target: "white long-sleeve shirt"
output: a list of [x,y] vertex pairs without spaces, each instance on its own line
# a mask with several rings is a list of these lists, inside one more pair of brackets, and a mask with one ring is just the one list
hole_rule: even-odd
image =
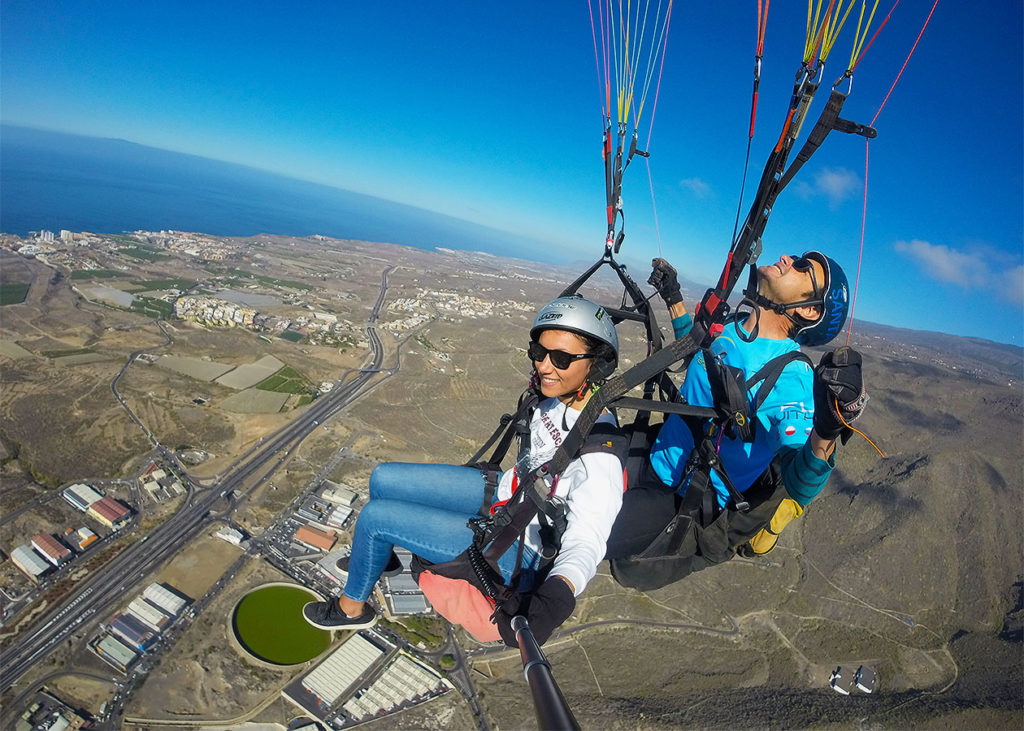
[[[555,495],[566,501],[568,510],[566,528],[561,538],[561,546],[550,573],[568,579],[578,596],[593,577],[606,551],[606,543],[616,516],[621,506],[624,487],[623,466],[616,457],[608,453],[597,452],[582,455],[571,461],[558,480]],[[549,460],[575,423],[580,412],[568,407],[556,398],[546,398],[537,405],[531,420],[531,437],[529,453],[520,459],[519,470],[525,473]],[[525,545],[537,553],[541,551],[540,522],[536,516],[526,529]],[[511,498],[516,468],[504,472],[497,488],[497,497],[500,502]],[[614,416],[603,412],[597,422],[616,424]]]

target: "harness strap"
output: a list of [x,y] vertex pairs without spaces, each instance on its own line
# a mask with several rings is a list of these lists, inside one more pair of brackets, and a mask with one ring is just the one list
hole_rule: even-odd
[[770,393],[785,368],[794,361],[800,360],[813,368],[813,363],[809,357],[799,350],[793,350],[771,360],[746,381],[746,388],[749,390],[760,381],[763,381],[752,406],[751,418],[755,417],[757,411]]
[[787,185],[803,165],[821,145],[829,133],[834,129],[844,133],[861,135],[869,139],[876,137],[878,133],[871,127],[840,118],[839,114],[848,95],[834,88],[828,101],[806,141],[797,154],[795,159],[779,182],[779,193]]
[[485,484],[484,491],[484,496],[477,514],[483,517],[488,517],[491,513],[491,508],[496,490],[499,480],[499,470],[492,468],[488,463],[478,463],[476,466],[482,472]]
[[[690,473],[690,482],[687,488],[687,495],[691,490],[698,489],[701,502],[701,522],[705,527],[718,512],[717,500],[710,500],[716,493],[709,477],[712,471],[720,478],[728,493],[734,509],[740,512],[747,512],[750,508],[749,503],[730,478],[718,454],[711,430],[705,429],[709,421],[684,416],[684,422],[690,429],[694,444],[684,474]],[[743,402],[748,400],[747,393],[758,383],[763,382],[752,403],[720,405],[716,416],[710,419],[710,423],[720,429],[726,428],[726,422],[730,417],[737,418],[735,412],[740,409],[747,413],[738,415],[750,423],[751,440],[756,429],[756,414],[774,387],[785,368],[791,363],[798,360],[813,365],[809,357],[797,349],[771,359],[744,383]],[[712,387],[713,393],[719,393],[725,389]],[[725,368],[714,371],[722,376]],[[709,352],[705,357],[706,362],[711,356]],[[707,372],[712,378],[712,368]]]

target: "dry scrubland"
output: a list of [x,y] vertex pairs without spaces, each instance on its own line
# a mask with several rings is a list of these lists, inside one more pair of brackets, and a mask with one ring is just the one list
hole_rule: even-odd
[[[928,336],[860,325],[852,343],[864,352],[872,400],[861,425],[887,453],[883,459],[859,436],[842,450],[831,484],[765,560],[731,562],[647,595],[620,588],[603,567],[578,605],[570,627],[601,623],[549,643],[549,655],[564,693],[585,728],[880,726],[1019,727],[1024,720],[1020,633],[1024,544],[1021,487],[1021,350],[942,336]],[[18,456],[0,474],[5,507],[40,494],[26,470],[47,483],[137,469],[148,445],[114,400],[108,384],[134,350],[208,359],[238,366],[272,355],[317,384],[364,364],[366,353],[260,339],[239,330],[209,330],[178,321],[169,325],[173,345],[145,318],[82,301],[37,261],[23,264],[37,276],[25,305],[3,307],[0,338],[33,353],[30,358],[1,356],[5,377],[0,389],[5,451]],[[479,319],[437,309],[433,321],[415,330],[383,335],[386,368],[401,367],[344,412],[315,429],[274,477],[246,500],[234,518],[252,529],[267,525],[342,447],[346,452],[330,475],[362,490],[379,460],[464,462],[492,431],[500,414],[513,409],[530,367],[522,351],[531,314],[515,311]],[[320,288],[317,295],[353,322],[365,320],[379,290],[380,272],[393,265],[388,299],[416,296],[417,288],[447,288],[493,301],[543,302],[556,294],[570,274],[552,271],[535,274],[506,260],[468,254],[442,255],[390,246],[343,242],[337,250],[307,241],[272,238],[267,243],[240,241],[267,271]],[[251,587],[280,576],[260,562],[250,561],[155,669],[127,709],[130,716],[236,719],[266,701],[258,720],[286,722],[276,691],[293,673],[253,667],[232,648],[228,636],[231,606]],[[219,473],[262,436],[285,424],[296,412],[238,416],[217,407],[234,390],[135,362],[118,384],[129,405],[164,444],[201,446],[214,456],[193,471],[204,479]],[[492,726],[505,729],[534,727],[533,712],[517,655],[486,653],[475,659],[479,691]],[[201,594],[238,551],[205,537],[160,572],[165,581]],[[453,696],[371,725],[376,728],[467,728],[474,725],[465,704]],[[841,698],[825,687],[834,666],[872,663],[882,676],[878,694]],[[58,365],[41,352],[89,347],[106,359],[82,365]],[[637,361],[643,350],[635,329],[621,328],[626,358]],[[20,533],[40,526],[38,515],[30,514],[13,524]],[[197,393],[211,398],[208,407],[191,403]],[[68,660],[58,652],[46,669]],[[383,324],[399,316],[383,311]]]
[[249,590],[265,583],[291,580],[262,562],[250,561],[178,640],[173,652],[158,663],[124,712],[127,717],[160,719],[164,718],[231,719],[245,715],[261,703],[272,698],[303,666],[278,670],[250,662],[236,649],[231,637],[231,614],[235,605]]

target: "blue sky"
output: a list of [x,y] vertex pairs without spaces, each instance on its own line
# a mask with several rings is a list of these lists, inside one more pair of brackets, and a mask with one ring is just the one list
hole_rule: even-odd
[[[603,249],[605,227],[603,170],[600,156],[601,102],[587,3],[400,2],[388,3],[164,2],[1,1],[0,8],[2,122],[109,137],[235,162],[403,202],[550,242],[563,249],[566,262],[596,259]],[[1024,250],[1022,224],[1022,4],[1017,0],[961,2],[941,0],[921,43],[876,123],[878,138],[871,142],[864,256],[856,315],[867,320],[1022,344],[1024,338]],[[661,252],[692,280],[715,279],[731,238],[746,148],[756,22],[756,1],[675,3],[650,150],[651,183],[642,158],[627,170],[623,189],[627,236],[621,256],[639,267]],[[865,140],[833,133],[780,198],[765,233],[765,258],[818,246],[840,261],[853,279],[857,267],[865,164]],[[748,197],[780,129],[802,50],[807,5],[801,0],[776,0],[770,5],[757,126],[747,187]],[[865,124],[874,116],[931,8],[930,0],[903,0],[857,70],[843,116]],[[848,26],[837,43],[823,81],[827,88],[846,66],[853,29]],[[809,118],[815,120],[826,95],[824,87]],[[641,147],[646,141],[649,118],[641,123]]]

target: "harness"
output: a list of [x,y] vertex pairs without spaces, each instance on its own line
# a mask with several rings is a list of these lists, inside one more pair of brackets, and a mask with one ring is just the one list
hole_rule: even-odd
[[[710,419],[680,414],[695,439],[680,482],[687,486],[676,513],[657,537],[639,555],[610,560],[613,577],[622,585],[642,590],[654,589],[676,581],[695,571],[731,559],[737,547],[756,535],[772,518],[778,506],[788,496],[777,459],[773,459],[763,474],[743,493],[739,492],[720,460],[718,448],[723,437],[753,443],[757,429],[757,411],[767,398],[786,366],[796,360],[810,364],[810,359],[799,351],[790,351],[771,360],[748,379],[740,369],[726,364],[705,348],[705,361],[716,407]],[[730,494],[725,509],[720,508],[716,490],[711,480],[712,473],[718,476]],[[761,383],[753,399],[747,393]]]
[[[745,379],[742,369],[725,364],[720,356],[713,355],[709,349],[703,349],[704,357],[716,413],[715,419],[706,420],[684,415],[683,419],[693,435],[694,446],[687,460],[681,483],[688,482],[686,497],[691,502],[699,497],[699,515],[702,526],[708,525],[719,513],[716,491],[711,482],[711,474],[717,475],[729,493],[729,508],[738,512],[750,511],[750,503],[736,487],[719,457],[719,445],[722,438],[737,439],[747,443],[754,442],[757,426],[757,411],[768,397],[785,368],[791,363],[798,360],[813,366],[811,360],[799,350],[790,351],[770,360],[749,378]],[[759,382],[761,385],[752,401],[747,395]]]
[[[474,534],[474,539],[468,550],[468,557],[481,584],[496,603],[507,596],[501,589],[502,581],[495,567],[498,559],[518,540],[519,544],[515,567],[508,589],[515,591],[521,567],[526,529],[536,515],[540,524],[541,552],[538,573],[544,575],[556,558],[568,520],[568,506],[565,500],[555,494],[561,470],[543,472],[549,463],[537,468],[543,473],[534,476],[532,480],[520,478],[519,467],[530,450],[532,418],[541,396],[532,384],[520,398],[515,415],[503,414],[493,434],[467,464],[481,470],[485,478],[485,496],[477,517],[471,518],[468,523]],[[597,452],[612,454],[625,466],[629,441],[625,432],[617,426],[603,422],[595,424],[581,440],[578,447],[569,446],[571,458]],[[501,471],[501,463],[506,456],[513,439],[518,439],[519,446],[516,472],[513,478],[512,495],[507,500],[492,504]],[[496,443],[494,450],[485,461],[479,460]],[[573,430],[560,447],[565,448]]]

